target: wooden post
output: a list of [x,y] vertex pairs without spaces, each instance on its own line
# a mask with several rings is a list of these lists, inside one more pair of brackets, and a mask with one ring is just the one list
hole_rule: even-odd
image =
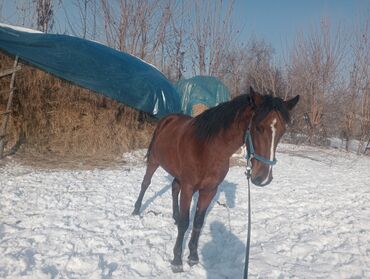
[[370,155],[370,138],[365,148],[364,153],[365,154]]
[[1,78],[8,75],[12,74],[17,71],[21,69],[21,67],[19,66],[17,66],[11,69],[5,70],[0,72],[0,78]]
[[[10,92],[6,110],[4,113],[2,124],[0,132],[0,159],[2,159],[4,154],[5,140],[7,125],[9,120],[9,116],[11,112],[12,103],[15,89],[14,84],[16,71],[20,69],[21,68],[17,67],[18,61],[18,56],[16,56],[14,63],[13,69],[9,71],[6,71],[6,74],[11,74],[10,88]],[[6,75],[5,74],[4,72],[2,76]]]

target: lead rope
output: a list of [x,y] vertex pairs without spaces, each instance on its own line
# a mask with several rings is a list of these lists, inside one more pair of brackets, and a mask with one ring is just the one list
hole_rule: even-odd
[[248,275],[249,257],[250,245],[251,225],[251,204],[250,185],[251,171],[252,167],[251,162],[251,158],[248,158],[247,161],[247,165],[245,175],[246,173],[248,184],[248,220],[247,239],[245,257],[244,274],[243,278],[246,279],[248,279]]

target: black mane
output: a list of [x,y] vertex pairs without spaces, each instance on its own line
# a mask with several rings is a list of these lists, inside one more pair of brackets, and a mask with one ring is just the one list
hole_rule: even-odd
[[[241,112],[245,110],[247,106],[253,105],[249,94],[243,94],[227,102],[222,103],[217,106],[207,110],[195,117],[194,122],[196,136],[202,140],[208,140],[217,135],[222,130],[229,128],[235,120],[236,116]],[[281,98],[275,97],[268,95],[264,95],[262,98],[262,103],[255,112],[253,120],[257,124],[266,117],[268,113],[274,110],[279,112],[288,124],[290,120],[289,112]]]
[[219,133],[223,129],[227,129],[234,121],[238,113],[244,110],[247,106],[251,105],[251,100],[249,94],[243,94],[227,102],[222,103],[215,107],[211,108],[196,116],[194,120],[195,132],[198,138],[203,139],[210,139]]

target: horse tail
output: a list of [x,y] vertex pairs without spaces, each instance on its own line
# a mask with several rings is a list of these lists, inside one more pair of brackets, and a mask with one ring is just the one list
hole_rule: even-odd
[[152,148],[157,135],[157,132],[160,126],[159,124],[160,124],[159,122],[153,133],[152,138],[148,147],[146,155],[145,154],[144,158],[147,162],[150,155],[151,151]]
[[156,139],[158,131],[160,130],[170,122],[171,122],[171,117],[169,116],[162,118],[157,125],[157,126],[154,131],[153,134],[152,138],[150,143],[146,154],[144,158],[147,162],[151,153],[151,150]]

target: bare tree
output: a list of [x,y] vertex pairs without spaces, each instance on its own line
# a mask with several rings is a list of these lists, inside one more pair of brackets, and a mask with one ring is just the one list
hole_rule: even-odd
[[360,144],[357,151],[360,152],[363,144],[370,138],[369,91],[369,54],[370,50],[368,36],[368,20],[366,20],[364,24],[360,25],[359,28],[352,30],[349,42],[349,56],[346,60],[352,61],[348,67],[348,77],[337,96],[337,100],[341,100],[340,107],[337,108],[340,113],[340,117],[336,116],[342,120],[342,130],[341,135],[346,143],[346,150],[349,150],[349,144],[352,139],[360,139]]
[[33,0],[36,4],[37,24],[37,29],[41,31],[46,33],[52,29],[54,22],[54,18],[53,1],[51,0]]
[[274,51],[272,47],[264,41],[253,38],[249,43],[247,47],[247,61],[245,66],[247,70],[247,83],[255,88],[260,92],[268,92],[274,96],[278,95],[282,95],[283,90],[284,86],[283,78],[280,69],[272,62],[273,58]]
[[208,75],[222,77],[223,74],[221,70],[223,60],[233,44],[237,33],[234,29],[232,17],[234,2],[232,1],[225,2],[221,0],[214,1],[208,0],[204,1],[198,0],[194,2],[194,18],[192,32],[190,36],[191,42],[191,50],[193,54],[192,62],[193,74]]
[[[98,18],[99,0],[73,0],[72,5],[70,5],[68,11],[65,6],[62,2],[62,6],[64,13],[65,20],[68,25],[69,29],[69,34],[70,32],[74,35],[79,37],[92,39],[96,39],[97,35],[98,22]],[[72,7],[76,10],[79,17],[77,18],[74,17],[71,9]],[[71,18],[73,17],[73,21]]]
[[92,0],[80,0],[76,2],[76,4],[80,13],[82,34],[82,38],[86,38],[87,31],[88,25],[88,20],[87,22],[88,14],[88,7],[91,2],[92,4]]
[[34,0],[26,0],[22,1],[18,0],[15,3],[15,5],[17,13],[17,21],[21,26],[25,26],[34,27],[35,19],[36,15],[35,14],[36,10],[34,6]]
[[[168,78],[175,82],[179,80],[183,77],[185,69],[184,63],[185,59],[185,55],[187,48],[185,44],[187,32],[186,31],[186,27],[187,17],[185,4],[182,0],[181,2],[171,6],[171,15],[169,21],[168,33],[165,40],[162,45],[162,50],[166,50],[163,54],[163,62],[161,66],[165,73]],[[167,63],[164,63],[164,57],[167,57]]]
[[314,30],[306,36],[302,34],[297,40],[291,52],[291,59],[288,71],[288,79],[292,90],[301,94],[303,98],[302,102],[309,123],[309,142],[315,143],[315,136],[325,136],[325,128],[323,124],[323,120],[326,110],[327,98],[332,96],[335,91],[340,72],[340,66],[343,60],[344,52],[343,35],[340,29],[333,33],[328,20],[322,19],[319,30]]
[[125,51],[153,63],[164,65],[165,48],[164,46],[166,42],[169,23],[172,15],[172,1],[168,0],[164,1],[156,0],[146,1],[142,0],[134,1],[121,0],[113,3],[107,0],[100,0],[104,18],[104,27],[106,35],[106,40],[109,46]]
[[1,21],[3,17],[2,16],[3,7],[4,3],[4,0],[0,0],[0,19]]
[[230,91],[232,96],[236,96],[244,92],[244,91],[248,86],[247,74],[248,70],[246,66],[247,64],[247,50],[244,48],[236,48],[238,49],[231,50],[225,57],[222,70],[224,74],[223,82],[226,84]]
[[229,87],[233,95],[237,95],[245,91],[252,85],[257,91],[277,96],[283,96],[285,93],[285,83],[281,68],[273,63],[273,51],[272,47],[262,40],[257,40],[256,38],[252,38],[249,42],[246,47],[235,47],[227,53],[224,59],[222,70],[225,74],[224,81]]
[[352,47],[353,57],[354,55],[354,61],[351,72],[350,79],[350,87],[349,85],[350,94],[354,96],[358,104],[354,113],[354,117],[360,122],[360,143],[358,153],[362,147],[370,138],[370,71],[369,67],[370,63],[370,52],[369,29],[369,19],[366,19],[365,23],[359,28],[355,34]]

